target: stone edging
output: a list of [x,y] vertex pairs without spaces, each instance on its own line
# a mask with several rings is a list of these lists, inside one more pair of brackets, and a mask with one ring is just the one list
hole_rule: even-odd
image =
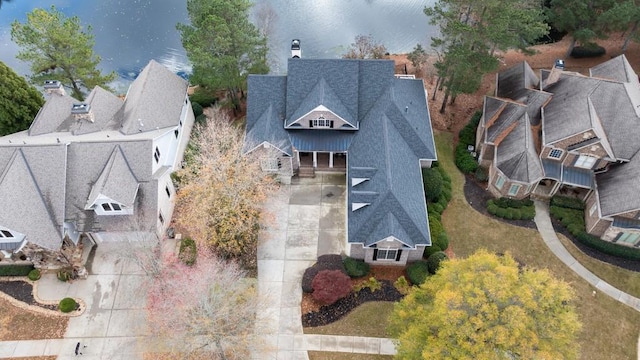
[[[50,315],[62,317],[74,317],[82,315],[86,308],[85,302],[81,299],[74,298],[74,299],[80,307],[76,310],[69,313],[64,313],[60,311],[52,310],[34,305],[30,305],[22,301],[16,299],[0,291],[0,297],[8,301],[15,306],[27,310],[45,315]],[[46,305],[58,305],[60,301],[49,301],[41,299],[37,294],[38,285],[38,281],[32,281],[27,277],[6,276],[0,277],[0,281],[23,281],[29,283],[33,286],[32,293],[33,297],[38,303]]]

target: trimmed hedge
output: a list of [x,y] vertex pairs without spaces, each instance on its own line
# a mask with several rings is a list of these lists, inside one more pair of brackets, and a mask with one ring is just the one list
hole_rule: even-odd
[[435,240],[435,241],[432,239],[434,245],[441,249],[441,250],[445,250],[448,248],[449,244],[449,240],[447,234],[443,231]]
[[76,301],[72,298],[63,298],[59,303],[59,310],[64,313],[68,313],[73,311],[76,309],[77,305]]
[[409,265],[406,270],[408,277],[412,284],[419,285],[423,283],[427,278],[429,274],[429,270],[428,268],[427,261],[418,261]]
[[508,198],[502,197],[491,201],[493,201],[498,207],[507,208],[521,208],[527,206],[533,206],[534,204],[532,200],[528,199],[519,200]]
[[426,247],[423,253],[423,257],[425,260],[434,253],[440,251],[442,251],[442,249],[434,243],[432,243],[432,246],[428,247]]
[[553,206],[557,206],[559,207],[572,209],[583,210],[585,209],[585,205],[583,201],[579,199],[574,197],[560,196],[553,196],[550,203]]
[[11,264],[9,265],[0,265],[0,276],[27,276],[33,269],[34,271],[34,266],[30,264],[22,265]]
[[203,114],[203,106],[196,102],[192,102],[192,108],[194,115],[196,118],[201,115]]
[[633,260],[640,260],[640,249],[637,248],[624,246],[603,240],[596,236],[587,233],[584,220],[584,210],[562,207],[555,205],[551,205],[550,210],[550,215],[559,220],[566,229],[579,241],[585,245],[610,255]]
[[433,254],[427,259],[427,265],[428,269],[431,274],[435,274],[439,268],[440,264],[443,260],[448,259],[448,257],[444,252],[440,251]]
[[366,262],[349,257],[345,257],[343,261],[344,268],[346,269],[347,274],[352,278],[362,277],[367,275],[370,270],[370,266]]
[[532,201],[528,199],[524,200],[517,200],[505,198],[498,199],[492,199],[487,202],[487,210],[491,215],[510,220],[532,220],[535,216],[535,208]]
[[428,214],[429,227],[431,239],[437,239],[440,234],[444,232],[444,228],[440,221],[440,217],[436,215],[432,214]]
[[443,189],[443,185],[444,181],[440,171],[436,169],[428,168],[422,169],[423,185],[427,202],[437,202],[441,195]]
[[41,277],[41,273],[39,269],[34,269],[29,272],[28,277],[31,281],[36,281],[40,279]]
[[469,122],[459,133],[459,141],[455,149],[454,157],[456,166],[464,173],[474,173],[478,168],[478,164],[476,160],[467,149],[468,144],[475,146],[476,136],[476,130],[482,115],[482,111],[477,111],[472,117]]

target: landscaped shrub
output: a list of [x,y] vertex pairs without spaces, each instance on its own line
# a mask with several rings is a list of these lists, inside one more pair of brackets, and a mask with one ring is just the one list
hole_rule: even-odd
[[359,284],[355,286],[353,290],[357,292],[365,288],[369,288],[372,293],[381,289],[383,284],[373,277],[371,277],[366,281],[362,282]]
[[404,276],[400,276],[394,283],[394,286],[401,294],[406,295],[409,293],[411,286],[407,280]]
[[518,200],[504,197],[502,197],[491,201],[492,201],[498,206],[504,208],[520,208],[528,206],[533,206],[533,201],[529,199]]
[[455,163],[458,168],[464,173],[470,174],[475,172],[479,165],[476,160],[467,149],[467,145],[460,143],[456,146],[455,155]]
[[441,198],[444,198],[447,202],[451,200],[452,198],[452,191],[449,189],[445,189],[447,188],[443,189],[441,196]]
[[179,249],[179,258],[185,265],[191,266],[195,263],[197,256],[197,249],[196,244],[194,240],[190,238],[186,238],[181,241]]
[[488,172],[486,168],[481,166],[480,166],[476,169],[475,173],[475,176],[476,180],[480,182],[484,182],[488,181]]
[[314,266],[321,270],[340,270],[343,274],[347,274],[343,261],[342,256],[338,254],[325,254],[327,255],[322,255],[318,257],[316,264]]
[[[432,165],[432,169],[433,168],[440,172],[441,175],[446,189],[447,187],[450,191],[451,189],[451,184],[452,180],[450,176],[443,167],[435,166]],[[438,162],[434,162],[434,164],[436,163]],[[448,183],[448,187],[447,185]]]
[[435,274],[439,268],[440,264],[443,260],[448,259],[448,257],[445,252],[440,251],[433,254],[427,259],[427,264],[428,270],[431,274]]
[[428,247],[426,247],[423,253],[423,258],[426,259],[435,252],[442,251],[442,249],[434,243],[433,239],[432,241],[432,246]]
[[533,219],[535,215],[535,208],[532,201],[528,199],[520,200],[505,198],[500,198],[498,199],[492,199],[487,202],[487,211],[491,214],[505,219],[514,220],[522,220],[520,219],[528,220]]
[[551,200],[551,205],[560,207],[565,208],[581,210],[585,209],[585,205],[583,201],[579,199],[574,197],[562,196],[554,196]]
[[313,280],[318,273],[319,271],[317,267],[312,266],[312,267],[307,268],[303,274],[302,281],[302,288],[303,292],[307,293],[311,293],[313,292],[313,288],[312,284]]
[[329,305],[346,296],[351,292],[351,282],[350,278],[339,270],[323,270],[316,275],[312,283],[313,291],[312,295],[315,300],[324,305]]
[[444,210],[443,206],[439,203],[431,203],[433,204],[428,204],[428,212],[429,214],[433,213],[439,216],[440,215],[441,215]]
[[496,213],[499,208],[492,200],[490,200],[487,205],[487,211],[492,215],[496,215]]
[[198,124],[202,124],[206,123],[207,118],[205,114],[201,114],[195,118],[195,123]]
[[406,270],[408,277],[412,284],[419,285],[423,283],[427,278],[429,273],[428,266],[426,261],[418,261],[409,265]]
[[440,233],[444,232],[444,228],[439,219],[440,217],[436,215],[432,214],[431,213],[428,217],[430,234],[431,235],[431,239],[436,239],[439,235]]
[[76,301],[72,298],[63,298],[59,303],[59,310],[64,313],[68,313],[73,311],[75,310],[77,305]]
[[524,220],[530,220],[534,219],[535,215],[535,207],[533,206],[529,206],[527,207],[523,207],[521,210],[521,219]]
[[196,102],[192,102],[192,109],[195,117],[197,117],[203,114],[203,108],[200,104]]
[[11,265],[0,265],[0,276],[27,276],[34,269],[33,265],[29,264],[25,264],[21,265],[9,264]]
[[72,275],[72,271],[69,269],[62,269],[57,272],[57,277],[59,281],[65,282],[71,279]]
[[449,240],[447,234],[443,231],[435,240],[433,244],[442,250],[446,250],[448,248],[449,244]]
[[213,92],[208,90],[204,88],[199,88],[190,96],[190,100],[192,104],[197,103],[203,107],[207,107],[212,105],[218,100],[213,94]]
[[28,277],[31,281],[36,281],[40,279],[41,277],[41,273],[39,269],[34,269],[29,272]]
[[583,58],[598,57],[603,55],[606,53],[606,49],[602,47],[597,45],[591,46],[577,46],[572,49],[570,56],[574,58]]
[[440,171],[430,168],[423,168],[422,171],[423,183],[424,187],[425,195],[427,202],[437,202],[442,192],[443,188],[443,180]]
[[370,266],[366,262],[349,257],[345,257],[343,261],[344,268],[346,269],[347,275],[353,278],[362,277],[368,274],[370,270]]
[[498,207],[495,214],[497,217],[506,218],[507,216],[508,209],[503,208],[499,207]]

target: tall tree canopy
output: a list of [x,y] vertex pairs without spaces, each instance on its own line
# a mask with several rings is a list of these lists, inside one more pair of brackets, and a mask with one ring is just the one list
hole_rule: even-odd
[[35,117],[44,102],[42,96],[37,89],[27,83],[25,79],[17,74],[3,62],[0,62],[0,136],[9,134],[27,129]]
[[625,53],[631,40],[640,41],[640,32],[638,32],[640,25],[640,0],[622,0],[617,2],[610,8],[598,17],[598,26],[610,31],[626,31],[625,40],[622,47],[622,52]]
[[483,75],[496,69],[499,64],[495,55],[496,50],[505,50],[513,48],[524,50],[535,40],[548,33],[549,27],[544,21],[544,15],[540,0],[440,0],[431,7],[425,8],[424,12],[430,19],[430,23],[440,27],[440,36],[432,39],[432,46],[438,53],[440,58],[436,66],[439,77],[439,85],[446,89],[441,112],[445,111],[447,101],[451,95],[452,103],[458,93],[471,93],[477,90]]
[[536,270],[525,267],[521,269],[510,255],[500,256],[481,250],[465,259],[456,259],[444,261],[437,273],[419,287],[412,290],[394,309],[391,319],[390,330],[399,341],[398,359],[576,359],[578,351],[575,338],[580,326],[572,301],[574,297],[572,290],[567,283],[553,278],[547,270]]
[[181,34],[182,43],[193,66],[192,82],[217,90],[226,90],[234,110],[238,110],[240,106],[240,99],[244,94],[246,87],[246,78],[249,73],[263,74],[269,71],[267,64],[267,43],[266,38],[249,20],[249,11],[252,5],[251,0],[187,0],[187,8],[190,24],[177,24],[177,28]]
[[77,16],[68,18],[53,6],[48,10],[37,8],[27,14],[27,21],[23,24],[15,20],[11,26],[11,38],[22,48],[16,58],[31,63],[32,75],[30,79],[32,83],[40,85],[46,80],[59,80],[66,86],[72,89],[73,96],[83,101],[85,91],[96,86],[101,86],[107,88],[107,84],[115,78],[115,72],[104,75],[98,68],[101,58],[93,53],[94,38],[89,25],[84,31]]
[[[595,46],[595,40],[599,38],[606,38],[606,27],[604,23],[598,20],[601,15],[611,9],[615,4],[617,0],[551,0],[549,5],[548,16],[550,22],[559,30],[568,32],[572,36],[572,40],[567,51],[567,56],[571,53],[576,43],[586,47]],[[620,21],[616,20],[616,23]]]

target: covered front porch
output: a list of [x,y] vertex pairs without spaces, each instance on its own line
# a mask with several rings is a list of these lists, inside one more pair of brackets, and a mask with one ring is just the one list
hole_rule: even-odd
[[346,160],[347,156],[346,152],[327,152],[315,151],[307,152],[297,151],[295,155],[296,155],[300,167],[311,167],[316,170],[335,171],[346,171]]

